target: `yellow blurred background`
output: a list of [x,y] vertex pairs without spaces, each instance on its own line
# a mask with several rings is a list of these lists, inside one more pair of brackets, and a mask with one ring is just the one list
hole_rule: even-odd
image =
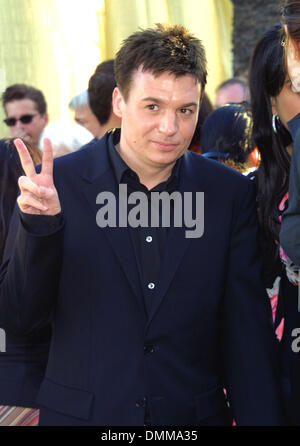
[[[233,15],[233,8],[231,0],[0,0],[0,88],[1,94],[6,87],[14,83],[26,83],[42,90],[46,98],[50,121],[70,121],[72,117],[67,105],[72,97],[87,88],[89,79],[98,64],[104,60],[114,57],[124,39],[139,28],[151,27],[158,23],[181,24],[185,26],[196,36],[202,40],[206,48],[208,63],[208,83],[206,91],[213,103],[216,85],[232,76],[232,48],[231,39]],[[0,106],[0,137],[7,137],[7,129],[3,123],[4,113]]]

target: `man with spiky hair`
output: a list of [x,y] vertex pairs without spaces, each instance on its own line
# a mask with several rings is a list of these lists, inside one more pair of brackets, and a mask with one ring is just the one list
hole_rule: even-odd
[[[107,133],[78,152],[55,160],[53,167],[51,146],[46,140],[41,171],[37,174],[21,141],[16,142],[26,175],[19,180],[21,192],[19,197],[20,223],[13,252],[9,253],[0,277],[0,326],[17,333],[31,333],[33,328],[52,321],[53,335],[46,377],[40,389],[38,400],[41,406],[40,421],[41,425],[120,426],[231,425],[233,416],[238,424],[257,425],[276,425],[281,423],[281,408],[275,338],[271,320],[271,309],[260,275],[260,261],[257,246],[257,229],[255,195],[252,183],[241,175],[188,150],[194,132],[207,77],[205,50],[200,41],[181,26],[161,26],[136,32],[125,40],[115,59],[116,88],[113,93],[113,112],[122,120],[120,129]],[[162,207],[153,208],[153,196],[162,198]],[[163,224],[167,205],[169,216],[169,225]],[[177,224],[184,213],[184,224]],[[182,199],[182,207],[179,212],[177,205]]]
[[218,108],[228,103],[240,103],[244,101],[250,102],[249,88],[247,84],[243,79],[237,77],[228,79],[220,84],[217,88],[216,93],[215,104],[215,108]]

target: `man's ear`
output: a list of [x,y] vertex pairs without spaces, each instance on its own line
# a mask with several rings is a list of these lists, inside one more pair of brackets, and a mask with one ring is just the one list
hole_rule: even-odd
[[113,111],[116,116],[120,118],[122,118],[123,107],[124,103],[124,99],[121,92],[118,87],[115,87],[115,88],[112,95],[112,105]]
[[43,116],[43,117],[45,124],[46,125],[47,125],[49,121],[49,117],[48,113],[45,113]]

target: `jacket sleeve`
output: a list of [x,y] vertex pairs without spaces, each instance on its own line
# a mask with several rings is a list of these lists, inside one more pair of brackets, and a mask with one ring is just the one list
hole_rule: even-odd
[[46,325],[50,321],[56,299],[59,283],[62,253],[63,227],[63,217],[30,216],[27,222],[23,221],[16,206],[12,219],[3,260],[0,272],[0,326],[16,335],[26,335]]
[[17,151],[12,142],[7,142],[4,140],[0,140],[0,263],[1,265],[10,221],[14,208],[18,193],[18,179],[23,173],[21,165]]
[[300,268],[300,113],[288,123],[293,139],[293,150],[290,169],[289,190],[289,201],[288,208],[283,215],[280,236],[280,244],[289,258]]
[[225,386],[234,417],[238,425],[279,425],[283,423],[278,347],[272,323],[271,306],[262,279],[262,271],[261,258],[258,248],[258,230],[256,206],[253,184],[249,183],[249,188],[241,193],[235,206],[228,263],[228,272],[221,317],[221,339],[225,377]]

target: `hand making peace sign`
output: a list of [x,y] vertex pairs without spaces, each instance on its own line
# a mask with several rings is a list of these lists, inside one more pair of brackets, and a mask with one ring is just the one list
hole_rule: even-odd
[[21,176],[18,181],[19,186],[21,193],[17,199],[18,205],[21,211],[28,214],[55,215],[61,212],[61,208],[58,194],[53,181],[53,155],[51,143],[48,139],[44,139],[44,147],[42,161],[41,173],[36,173],[35,167],[31,157],[25,145],[21,139],[16,139],[14,143],[18,151],[22,166],[26,176]]

